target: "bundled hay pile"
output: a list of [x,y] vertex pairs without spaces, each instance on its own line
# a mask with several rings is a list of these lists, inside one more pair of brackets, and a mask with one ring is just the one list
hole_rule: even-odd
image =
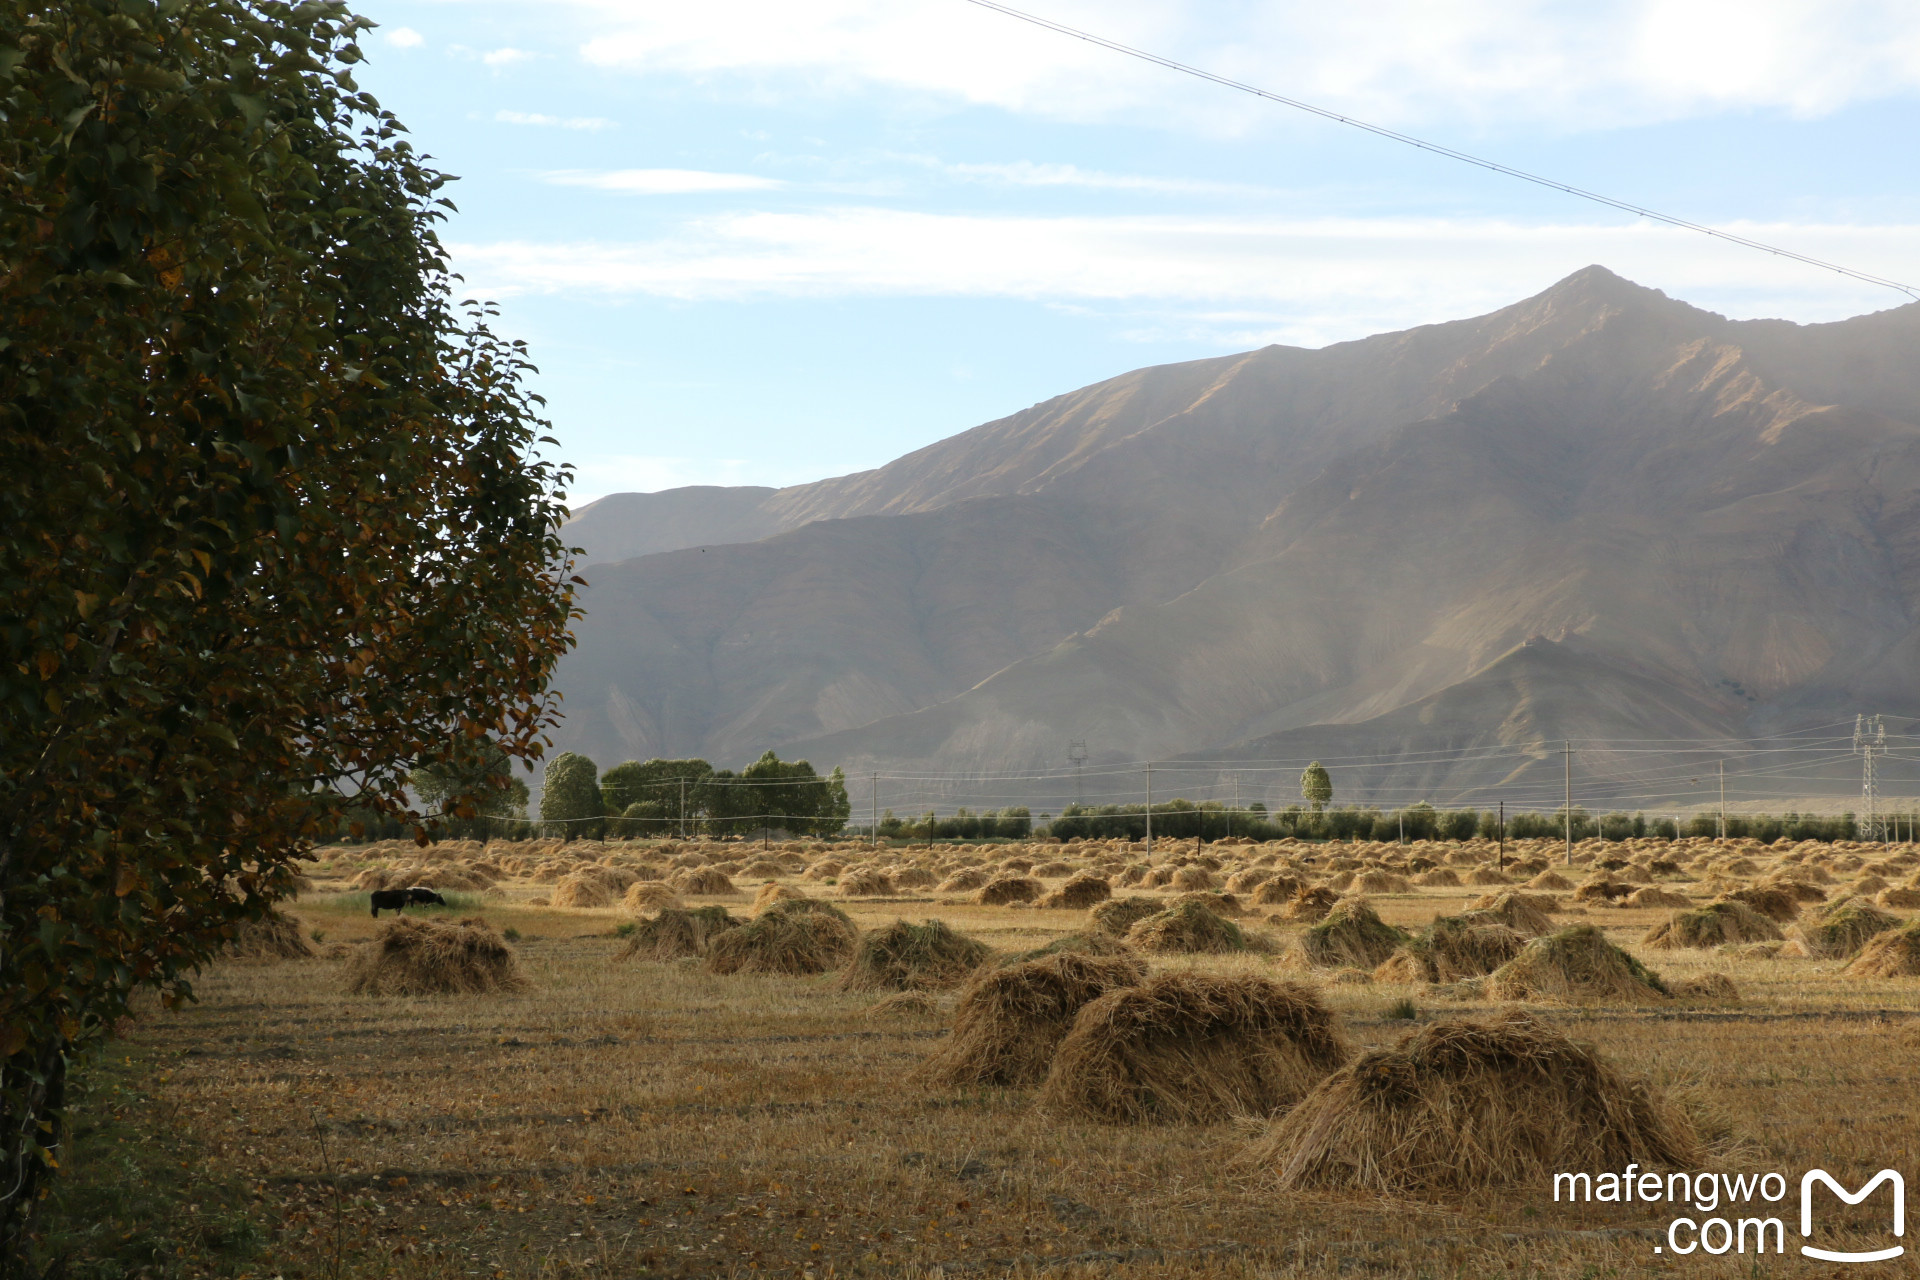
[[1652,927],[1642,939],[1642,944],[1657,949],[1710,948],[1728,944],[1779,940],[1784,936],[1773,922],[1742,902],[1727,898],[1696,909],[1677,912],[1666,921]]
[[1130,896],[1110,900],[1093,909],[1089,917],[1090,928],[1094,931],[1119,937],[1124,935],[1138,921],[1159,913],[1165,906],[1160,900],[1141,896]]
[[764,880],[777,878],[787,873],[787,868],[782,864],[767,858],[759,858],[742,867],[738,874],[745,878]]
[[1202,866],[1184,866],[1175,871],[1168,884],[1177,891],[1188,892],[1214,890],[1217,886],[1217,881],[1211,871]]
[[679,893],[688,896],[733,896],[740,893],[727,874],[714,867],[694,867],[681,870],[671,877],[668,883]]
[[399,917],[383,923],[371,946],[359,947],[347,970],[348,991],[353,994],[408,996],[510,992],[523,990],[529,985],[510,946],[483,919],[471,918],[455,923],[429,919]]
[[629,885],[620,904],[627,910],[636,914],[649,914],[660,910],[681,908],[684,904],[668,884],[658,881],[642,880]]
[[1354,891],[1373,894],[1391,894],[1408,892],[1411,887],[1408,879],[1393,873],[1378,869],[1365,871],[1357,875],[1351,887]]
[[1685,896],[1657,886],[1649,886],[1637,890],[1625,900],[1625,905],[1632,908],[1647,909],[1686,909],[1692,906],[1692,901]]
[[1802,925],[1798,931],[1799,938],[1810,956],[1823,959],[1850,958],[1859,954],[1873,937],[1901,925],[1901,919],[1856,898],[1846,898],[1834,903],[1821,912],[1816,921]]
[[1196,902],[1223,918],[1237,918],[1250,914],[1230,892],[1196,892],[1180,895],[1167,903],[1168,908],[1189,902]]
[[1739,1003],[1738,989],[1730,976],[1718,973],[1708,973],[1677,981],[1671,984],[1671,993],[1677,999],[1715,1002],[1720,1003]]
[[1040,896],[1044,887],[1038,879],[1016,875],[1001,877],[991,881],[981,888],[975,899],[979,904],[991,906],[1033,901]]
[[937,883],[939,878],[926,868],[914,866],[896,868],[887,873],[895,891],[919,888],[929,888]]
[[1250,893],[1261,884],[1273,878],[1276,873],[1269,869],[1258,867],[1248,867],[1235,872],[1227,879],[1225,887],[1230,892],[1238,894]]
[[1448,983],[1484,976],[1518,955],[1528,942],[1525,937],[1489,913],[1471,912],[1458,916],[1436,918],[1419,934],[1393,953],[1372,973],[1375,981]]
[[1072,875],[1077,869],[1073,864],[1059,860],[1051,860],[1032,869],[1032,874],[1037,877],[1044,878],[1064,878]]
[[602,908],[611,906],[615,900],[615,891],[603,878],[584,869],[566,875],[553,886],[550,902],[555,907],[582,909]]
[[875,897],[892,896],[897,892],[894,883],[887,873],[871,868],[857,868],[846,871],[839,879],[836,892],[843,897]]
[[1406,942],[1406,935],[1398,929],[1384,923],[1367,903],[1361,900],[1345,899],[1339,901],[1323,920],[1307,929],[1297,943],[1301,956],[1314,968],[1355,968],[1370,971],[1378,967]]
[[1920,888],[1904,887],[1893,887],[1882,891],[1876,898],[1876,904],[1884,908],[1909,909],[1920,907]]
[[1186,972],[1159,974],[1139,986],[1111,991],[1082,1008],[1056,1052],[1040,1096],[1040,1106],[1056,1114],[1111,1123],[1211,1123],[1239,1115],[1270,1116],[1291,1106],[1352,1056],[1332,1014],[1309,987],[1252,976],[1234,977]]
[[931,919],[917,925],[898,920],[887,928],[861,936],[849,965],[839,978],[839,988],[847,991],[935,989],[956,986],[987,960],[991,950],[987,945],[955,932],[941,920]]
[[657,916],[640,922],[627,937],[626,945],[614,958],[618,960],[637,959],[655,961],[667,961],[704,954],[711,938],[722,932],[739,927],[743,922],[733,917],[722,906],[707,906],[691,910],[676,906],[662,909]]
[[1446,867],[1439,867],[1421,873],[1413,877],[1413,884],[1425,887],[1454,887],[1460,885],[1460,879],[1456,872]]
[[1503,885],[1511,883],[1511,878],[1496,868],[1483,866],[1472,870],[1465,879],[1468,884],[1476,886],[1484,886]]
[[1068,952],[1097,956],[1133,956],[1134,952],[1123,940],[1110,934],[1095,932],[1065,934],[1040,947],[1022,952],[1008,953],[993,959],[992,963],[1004,967]]
[[763,974],[806,976],[839,968],[853,956],[858,940],[858,930],[845,913],[819,900],[778,901],[753,920],[708,939],[705,968],[716,975]]
[[818,861],[810,865],[803,874],[806,879],[819,881],[837,878],[846,866],[843,861],[829,858]]
[[962,992],[956,1006],[952,1033],[944,1045],[915,1072],[920,1079],[952,1087],[987,1085],[1022,1087],[1044,1080],[1056,1049],[1083,1007],[1113,989],[1134,986],[1146,977],[1146,965],[1132,956],[1097,956],[1074,952],[1063,953],[982,971]]
[[1112,895],[1112,887],[1105,878],[1091,874],[1081,874],[1075,876],[1038,901],[1038,906],[1049,909],[1088,909],[1108,900]]
[[1844,972],[1850,976],[1887,978],[1920,976],[1920,920],[1881,932],[1871,937]]
[[239,922],[234,937],[225,952],[231,958],[255,960],[310,959],[316,954],[302,933],[299,920],[271,908],[262,919]]
[[1304,1101],[1272,1126],[1250,1153],[1252,1160],[1273,1170],[1285,1190],[1348,1190],[1390,1196],[1470,1193],[1496,1187],[1545,1185],[1555,1173],[1577,1170],[1696,1168],[1705,1154],[1690,1122],[1644,1082],[1624,1076],[1596,1051],[1523,1014],[1484,1022],[1448,1020],[1421,1027],[1390,1048],[1368,1052],[1324,1081]]
[[1660,978],[1625,951],[1611,944],[1597,926],[1579,924],[1529,942],[1522,952],[1487,978],[1483,993],[1491,999],[1518,1001],[1525,1000],[1573,1003],[1591,1001],[1640,1001],[1665,998],[1669,992]]
[[1742,903],[1761,915],[1775,922],[1786,923],[1795,919],[1801,912],[1800,899],[1785,887],[1778,885],[1765,885],[1733,891],[1725,895],[1727,900]]
[[1283,911],[1284,918],[1290,921],[1309,922],[1323,920],[1340,900],[1338,894],[1323,886],[1302,887]]
[[1634,891],[1633,886],[1601,876],[1589,880],[1578,887],[1573,894],[1574,901],[1594,905],[1609,905],[1615,901],[1627,897]]
[[1305,884],[1296,876],[1282,873],[1272,876],[1255,887],[1250,898],[1255,905],[1284,905],[1292,901]]
[[937,891],[944,893],[970,892],[980,888],[990,880],[987,872],[976,868],[966,868],[955,872],[937,885]]
[[1471,904],[1471,910],[1490,914],[1511,928],[1527,937],[1537,937],[1551,932],[1554,928],[1549,913],[1559,908],[1559,903],[1549,896],[1509,892],[1481,896]]
[[1537,890],[1554,891],[1565,891],[1574,888],[1573,882],[1553,870],[1545,870],[1536,875],[1526,883],[1526,887]]
[[770,881],[762,884],[756,892],[752,906],[754,911],[758,912],[776,902],[782,901],[805,900],[807,895],[799,889]]
[[1127,943],[1146,952],[1176,954],[1215,954],[1248,950],[1249,944],[1246,935],[1236,924],[1216,914],[1196,899],[1187,899],[1135,922],[1125,934]]

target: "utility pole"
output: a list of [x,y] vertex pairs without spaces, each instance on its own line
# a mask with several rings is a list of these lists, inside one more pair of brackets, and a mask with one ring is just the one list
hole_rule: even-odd
[[1152,769],[1150,761],[1146,766],[1146,803],[1145,826],[1145,849],[1146,855],[1150,860],[1152,853],[1152,806],[1151,777]]
[[1724,766],[1724,761],[1720,761],[1718,765],[1719,809],[1718,838],[1725,841],[1727,835],[1726,798]]
[[1504,871],[1504,847],[1505,841],[1504,818],[1504,800],[1500,800],[1499,805],[1498,830],[1499,849],[1498,856],[1498,868]]
[[687,837],[686,810],[686,778],[682,777],[678,780],[680,797],[679,810],[679,826],[680,838],[684,841]]
[[877,849],[878,819],[878,792],[877,771],[872,774],[871,821],[871,847]]
[[1572,838],[1570,761],[1571,755],[1570,740],[1563,742],[1563,758],[1565,793],[1563,809],[1565,836],[1565,865],[1572,866]]
[[1885,842],[1885,828],[1878,815],[1875,757],[1884,752],[1886,739],[1882,716],[1857,715],[1853,751],[1863,757],[1863,800],[1866,813],[1865,821],[1858,834],[1863,842]]
[[1076,806],[1083,804],[1083,766],[1089,756],[1085,740],[1072,740],[1069,745],[1068,758],[1074,769],[1076,782]]

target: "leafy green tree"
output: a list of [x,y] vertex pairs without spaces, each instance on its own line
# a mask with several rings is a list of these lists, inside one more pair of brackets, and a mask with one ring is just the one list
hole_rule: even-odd
[[[683,817],[690,826],[699,819],[703,783],[714,773],[712,765],[702,759],[655,759],[644,762],[628,761],[607,770],[600,776],[600,786],[608,811],[632,819],[632,825],[620,827],[623,834],[660,836],[677,832]],[[638,814],[631,811],[635,804],[644,806]]]
[[1312,761],[1302,773],[1300,783],[1302,796],[1314,814],[1320,814],[1333,797],[1333,789],[1329,773],[1319,761]]
[[596,766],[588,757],[566,751],[553,758],[546,767],[540,804],[540,816],[548,834],[567,840],[578,838],[599,838],[604,832],[608,810],[598,783]]
[[738,774],[723,769],[709,776],[701,790],[701,806],[711,830],[736,832],[778,826],[798,834],[832,835],[842,830],[852,810],[842,770],[836,767],[830,775],[820,776],[808,761],[783,762],[770,750]]
[[512,773],[512,758],[492,739],[474,741],[471,752],[452,759],[429,763],[415,771],[409,782],[426,813],[440,817],[450,835],[460,838],[484,839],[506,833],[525,821],[529,792],[525,782]]
[[569,641],[574,578],[560,530],[565,472],[535,461],[545,425],[524,385],[525,351],[490,334],[484,313],[457,306],[437,233],[443,182],[348,74],[364,24],[331,0],[73,0],[9,6],[0,33],[0,610],[0,1257],[17,1260],[44,1176],[57,1160],[67,1061],[121,1018],[141,987],[174,1004],[190,997],[189,975],[292,887],[298,860],[350,807],[414,819],[407,777],[489,737],[514,758],[538,757],[558,713],[545,684]]

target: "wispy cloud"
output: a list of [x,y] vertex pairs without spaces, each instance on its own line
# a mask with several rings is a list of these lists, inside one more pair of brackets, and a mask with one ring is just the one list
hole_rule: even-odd
[[1193,194],[1218,195],[1255,193],[1264,189],[1250,185],[1145,175],[1112,173],[1086,169],[1070,164],[1019,161],[1007,163],[965,163],[926,161],[941,173],[959,180],[1025,187],[1058,187],[1168,194]]
[[405,25],[387,30],[384,36],[386,43],[397,48],[412,48],[420,46],[424,41],[424,37],[417,31]]
[[498,110],[493,117],[496,122],[516,125],[558,127],[574,130],[595,131],[611,127],[615,122],[601,117],[560,117],[538,113],[530,113],[508,110]]
[[[740,213],[690,220],[662,238],[639,242],[540,243],[517,241],[458,245],[454,255],[466,277],[497,297],[527,292],[704,300],[779,297],[915,296],[1016,298],[1051,304],[1153,304],[1154,317],[1126,325],[1140,337],[1165,338],[1168,325],[1220,335],[1276,334],[1303,343],[1332,341],[1501,306],[1593,261],[1700,304],[1734,314],[1826,319],[1897,305],[1899,297],[1684,233],[1648,225],[1522,224],[1490,220],[1179,217],[996,217],[844,208],[792,213]],[[1911,278],[1920,274],[1920,227],[1737,226],[1750,235]]]
[[[1391,123],[1454,118],[1503,127],[1510,121],[1581,129],[1685,118],[1722,111],[1777,109],[1805,116],[1920,90],[1920,8],[1897,0],[1599,0],[1572,6],[1552,0],[1388,0],[1366,5],[1328,5],[1322,0],[1277,0],[1234,6],[1160,0],[1048,0],[1046,16],[1269,88]],[[982,10],[941,0],[738,0],[702,5],[664,5],[644,0],[573,0],[595,32],[583,45],[583,55],[598,66],[701,76],[737,75],[763,92],[768,76],[791,72],[793,87],[809,93],[879,86],[1062,118],[1094,120],[1123,114],[1236,128],[1280,110]]]
[[627,169],[610,171],[588,170],[560,170],[541,173],[541,180],[554,185],[585,187],[624,194],[661,195],[751,191],[775,189],[785,185],[781,180],[746,174],[677,169]]
[[536,56],[528,51],[512,47],[501,47],[481,54],[481,60],[484,65],[497,69],[529,60]]

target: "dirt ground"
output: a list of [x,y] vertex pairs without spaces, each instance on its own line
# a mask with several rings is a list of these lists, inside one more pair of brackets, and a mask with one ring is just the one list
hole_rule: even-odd
[[[1735,978],[1738,1004],[1539,1009],[1542,1016],[1725,1123],[1723,1171],[1785,1171],[1794,1193],[1764,1212],[1787,1220],[1786,1257],[1662,1253],[1668,1207],[1556,1205],[1547,1186],[1443,1203],[1281,1193],[1241,1154],[1264,1121],[1197,1127],[1107,1127],[1042,1118],[1025,1091],[926,1089],[907,1078],[946,1032],[951,996],[922,1012],[876,1012],[874,995],[837,992],[832,977],[710,977],[697,962],[616,961],[624,912],[531,906],[543,886],[507,883],[472,898],[493,926],[511,930],[532,988],[516,995],[376,999],[345,994],[341,961],[222,962],[200,977],[196,1005],[142,1016],[112,1051],[196,1153],[180,1163],[182,1185],[217,1175],[243,1186],[259,1247],[230,1273],[267,1277],[778,1276],[1305,1276],[1920,1275],[1913,1255],[1863,1268],[1798,1257],[1798,1174],[1818,1166],[1852,1187],[1883,1167],[1920,1182],[1920,980],[1847,978],[1833,961],[1639,950],[1639,937],[1667,912],[1605,909],[1582,915],[1672,980],[1713,970]],[[837,900],[864,928],[935,917],[1000,949],[1024,949],[1085,926],[1085,912],[983,907],[918,890],[882,900]],[[1356,1044],[1387,1045],[1408,1032],[1407,999],[1418,1022],[1484,1011],[1492,1005],[1436,1001],[1428,988],[1354,982],[1323,987]],[[364,895],[323,877],[291,910],[330,944],[373,936]],[[1485,891],[1446,888],[1370,897],[1388,922],[1417,926]],[[1154,966],[1280,973],[1271,954],[1153,958]],[[1884,1205],[1850,1212],[1863,1240],[1884,1235]],[[832,889],[791,875],[784,881],[816,897]],[[1260,925],[1284,944],[1290,927]]]

